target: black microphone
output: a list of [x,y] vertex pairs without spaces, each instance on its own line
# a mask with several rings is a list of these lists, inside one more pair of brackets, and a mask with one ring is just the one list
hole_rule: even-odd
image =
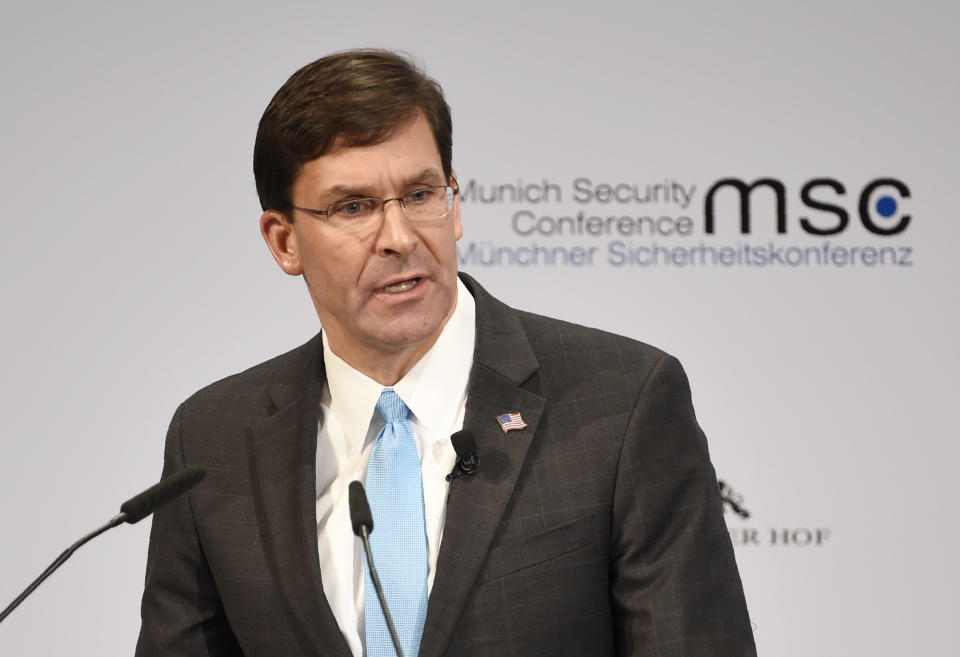
[[193,467],[170,475],[148,489],[125,502],[121,506],[122,521],[133,524],[152,514],[155,510],[176,498],[200,482],[205,476],[205,470],[200,467]]
[[368,534],[373,531],[373,524],[372,513],[362,484],[358,481],[353,481],[349,486],[349,505],[352,525],[354,533],[358,536],[363,537],[363,529]]
[[461,430],[454,433],[451,437],[452,444],[457,455],[457,459],[453,470],[446,476],[446,480],[450,481],[464,474],[472,476],[477,473],[479,462],[476,441],[471,431],[467,430]]
[[[373,531],[373,520],[372,515],[363,485],[358,481],[354,481],[349,484],[349,503],[352,527],[355,534],[361,538],[364,546],[372,582],[376,591],[398,657],[404,657],[400,644],[382,589],[377,572],[375,568],[369,541],[369,533]],[[366,599],[365,605],[370,603]]]
[[124,522],[131,524],[136,523],[152,513],[161,506],[171,501],[200,482],[205,477],[205,469],[198,467],[194,467],[168,476],[152,487],[123,503],[120,513],[103,526],[83,537],[68,548],[35,580],[9,605],[0,614],[0,623],[48,577],[57,569],[78,549],[84,544],[108,530]]

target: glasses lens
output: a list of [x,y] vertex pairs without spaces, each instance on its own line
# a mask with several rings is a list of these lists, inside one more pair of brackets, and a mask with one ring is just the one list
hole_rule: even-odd
[[360,226],[378,217],[380,210],[381,203],[379,199],[369,198],[360,198],[341,201],[330,205],[327,210],[328,223],[333,227],[339,229],[346,229]]
[[406,215],[411,221],[427,221],[437,219],[446,215],[450,211],[453,196],[451,187],[434,187],[418,189],[408,194],[403,197],[403,204]]

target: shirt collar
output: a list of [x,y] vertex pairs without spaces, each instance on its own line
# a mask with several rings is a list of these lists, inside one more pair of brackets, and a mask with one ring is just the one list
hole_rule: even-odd
[[[475,301],[458,277],[457,282],[457,301],[454,311],[437,340],[428,351],[393,388],[407,405],[424,438],[437,442],[450,441],[449,428],[455,424],[459,410],[464,400],[470,370],[472,366],[475,340]],[[327,385],[330,396],[330,406],[344,431],[349,445],[361,450],[371,422],[383,422],[374,409],[384,386],[354,368],[331,351],[325,331],[322,336]]]

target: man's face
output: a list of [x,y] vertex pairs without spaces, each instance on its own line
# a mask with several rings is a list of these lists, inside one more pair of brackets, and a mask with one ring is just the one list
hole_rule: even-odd
[[[462,235],[459,201],[455,196],[453,208],[444,219],[412,225],[396,200],[385,205],[382,221],[363,233],[336,230],[318,217],[296,210],[294,223],[268,211],[261,220],[261,228],[279,264],[288,274],[303,274],[312,299],[333,351],[353,366],[369,373],[368,364],[384,358],[414,356],[414,363],[434,343],[455,307],[457,290],[457,256],[455,243]],[[294,206],[325,210],[331,203],[357,197],[397,198],[419,187],[446,185],[439,153],[427,120],[421,113],[384,142],[368,146],[339,148],[304,165],[291,190]]]

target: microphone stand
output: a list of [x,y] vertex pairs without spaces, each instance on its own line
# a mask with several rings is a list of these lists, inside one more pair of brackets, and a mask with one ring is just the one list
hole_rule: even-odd
[[57,557],[55,561],[38,577],[9,605],[0,613],[0,623],[17,607],[44,581],[54,572],[78,549],[86,543],[106,531],[124,522],[128,516],[125,512],[121,512],[104,525],[78,540]]
[[394,627],[382,589],[377,572],[374,565],[371,548],[370,547],[368,530],[366,525],[362,525],[360,528],[362,540],[366,554],[372,581],[380,602],[391,637],[398,657],[404,657],[398,636]]
[[46,579],[54,572],[79,548],[92,539],[124,522],[133,524],[152,514],[157,509],[188,490],[204,479],[205,471],[202,467],[193,467],[169,475],[153,486],[125,502],[121,507],[121,512],[104,525],[83,537],[68,548],[8,606],[0,614],[0,623]]

